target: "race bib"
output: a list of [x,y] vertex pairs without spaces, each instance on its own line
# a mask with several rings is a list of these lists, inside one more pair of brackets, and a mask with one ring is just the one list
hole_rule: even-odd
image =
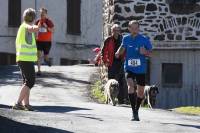
[[47,29],[43,27],[41,27],[40,29],[39,27],[39,32],[44,32],[42,33],[47,32]]
[[140,59],[131,59],[129,60],[128,61],[128,66],[137,67],[141,65],[141,63]]

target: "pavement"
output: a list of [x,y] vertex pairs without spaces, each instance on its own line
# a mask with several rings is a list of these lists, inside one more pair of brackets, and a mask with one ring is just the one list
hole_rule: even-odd
[[17,66],[0,66],[0,133],[200,133],[200,116],[187,115],[175,113],[170,111],[159,109],[155,109],[141,108],[139,113],[141,121],[138,122],[134,121],[130,121],[131,115],[131,110],[129,106],[122,105],[114,106],[96,103],[92,101],[88,95],[88,87],[91,83],[91,78],[97,71],[96,67],[85,65],[76,65],[74,66],[55,66],[51,67],[43,66],[42,68],[44,72],[42,76],[37,78],[35,87],[31,91],[31,104],[35,107],[36,111],[32,112],[12,110],[11,107],[17,99],[20,90],[21,82],[21,78],[19,70]]

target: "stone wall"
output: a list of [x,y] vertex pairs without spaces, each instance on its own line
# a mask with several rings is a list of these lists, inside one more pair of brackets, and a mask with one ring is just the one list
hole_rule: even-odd
[[104,0],[103,3],[103,36],[106,37],[110,35],[110,29],[112,24],[113,24],[114,8],[114,0]]
[[[152,40],[167,41],[175,41],[196,40],[200,40],[200,13],[198,13],[200,10],[200,6],[199,2],[196,2],[192,0],[185,1],[175,0],[105,0],[104,7],[104,36],[107,36],[109,34],[108,30],[113,23],[119,23],[122,28],[122,32],[128,32],[127,27],[130,20],[134,19],[139,21],[141,25],[141,33],[148,35]],[[107,6],[110,5],[110,7]]]

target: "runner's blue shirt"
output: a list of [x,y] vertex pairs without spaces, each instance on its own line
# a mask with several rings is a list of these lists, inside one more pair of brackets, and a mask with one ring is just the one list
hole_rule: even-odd
[[138,35],[134,37],[130,34],[123,36],[122,45],[122,47],[125,48],[126,52],[126,57],[125,61],[124,66],[125,71],[130,71],[134,73],[140,74],[144,74],[146,73],[147,65],[147,57],[141,54],[140,53],[140,48],[143,47],[148,50],[152,50],[152,45],[150,41],[146,36],[139,34]]

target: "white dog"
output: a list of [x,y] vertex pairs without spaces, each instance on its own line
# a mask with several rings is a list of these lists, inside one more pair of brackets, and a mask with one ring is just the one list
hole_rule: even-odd
[[158,89],[158,87],[154,85],[150,86],[145,86],[144,93],[145,97],[143,105],[146,104],[151,108],[153,108],[155,106],[156,102],[156,97],[159,92]]
[[109,101],[114,107],[116,105],[116,101],[115,100],[117,97],[119,93],[119,84],[117,80],[113,79],[109,79],[105,85],[104,88],[104,93],[106,98],[106,102],[108,105]]

